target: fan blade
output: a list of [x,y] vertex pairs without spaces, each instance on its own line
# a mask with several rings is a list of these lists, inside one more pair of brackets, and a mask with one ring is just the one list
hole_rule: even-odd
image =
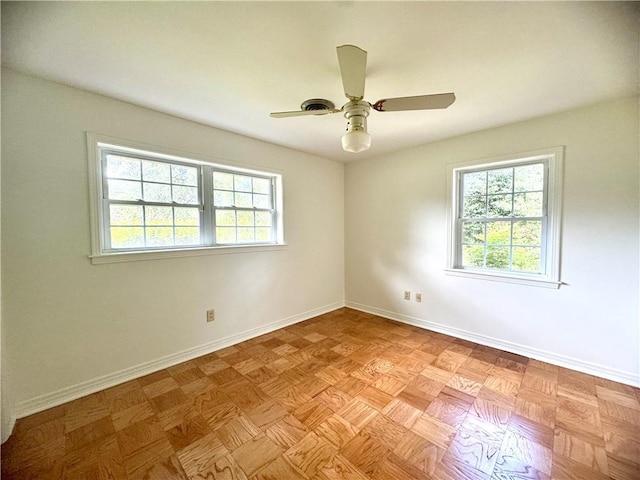
[[367,52],[354,45],[344,45],[337,47],[337,52],[345,96],[352,100],[361,100],[364,96],[367,56]]
[[426,109],[444,109],[450,106],[456,99],[454,93],[438,94],[395,98],[378,100],[372,107],[376,110],[381,112],[390,111],[425,110]]
[[277,112],[273,112],[269,115],[274,118],[284,118],[302,116],[319,115],[323,115],[341,112],[341,109],[321,109],[317,110],[303,110],[299,111]]

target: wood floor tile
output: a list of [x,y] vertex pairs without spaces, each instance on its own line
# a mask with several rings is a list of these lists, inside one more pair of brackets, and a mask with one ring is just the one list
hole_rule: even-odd
[[368,422],[362,430],[362,432],[368,435],[392,451],[407,433],[408,429],[387,417],[382,414],[377,414],[372,420]]
[[640,463],[621,459],[609,454],[607,456],[607,461],[610,478],[614,480],[637,480],[640,476]]
[[119,449],[117,440],[115,435],[110,435],[98,441],[69,453],[65,456],[64,467],[64,474],[69,478],[89,478],[104,479],[119,478],[126,479],[127,477],[122,457]]
[[394,454],[403,459],[411,465],[429,476],[433,475],[437,467],[438,463],[444,455],[445,449],[435,445],[412,431],[408,431],[401,439],[393,450]]
[[289,462],[300,470],[310,478],[314,476],[320,468],[329,462],[338,453],[338,449],[314,433],[310,431],[302,440],[285,452],[284,456]]
[[359,393],[356,398],[363,401],[368,405],[377,410],[382,410],[393,400],[393,396],[382,391],[374,387],[370,387],[368,386]]
[[[164,438],[135,450],[135,452],[128,457],[124,458],[124,463],[127,474],[130,479],[162,479],[164,474],[164,478],[174,478],[186,480],[187,477],[180,463],[175,461],[175,457],[174,450],[166,439]],[[168,471],[172,473],[173,477],[166,474]]]
[[145,399],[143,403],[139,403],[122,410],[112,413],[111,418],[116,431],[121,430],[134,423],[154,416],[156,412],[148,401]]
[[216,464],[219,460],[223,458],[229,453],[214,433],[210,433],[177,452],[177,456],[184,470],[189,478],[207,478],[207,476],[213,476],[219,468]]
[[490,476],[478,470],[455,458],[446,455],[438,466],[432,477],[433,480],[489,480]]
[[[354,426],[336,414],[329,417],[315,429],[315,433],[320,437],[339,450],[347,443],[359,433],[359,429]],[[373,422],[372,420],[367,426],[371,425]]]
[[[437,398],[432,402],[431,402],[425,411],[426,414],[456,429],[461,425],[467,415],[467,411],[453,404],[445,402],[441,398]],[[483,418],[488,415],[484,415],[480,417]]]
[[266,430],[266,435],[277,445],[284,450],[287,450],[304,438],[309,431],[305,425],[292,415],[288,415],[272,425]]
[[384,461],[386,457],[389,453],[389,449],[368,435],[362,432],[345,445],[340,454],[367,476],[372,476],[375,471],[378,464]]
[[367,480],[371,477],[367,476],[345,458],[340,455],[336,455],[323,467],[319,470],[317,475],[313,480]]
[[256,426],[264,430],[284,417],[289,413],[281,404],[274,400],[267,400],[267,401],[256,407],[248,411],[247,415]]
[[445,449],[447,449],[451,443],[456,433],[456,429],[445,423],[427,414],[424,414],[412,425],[411,430],[425,439],[439,447]]
[[333,411],[324,405],[312,399],[294,411],[293,415],[309,429],[313,430],[334,413]]
[[381,412],[390,419],[403,426],[406,428],[411,428],[412,426],[420,416],[422,414],[422,410],[400,399],[393,399]]
[[229,452],[235,450],[262,433],[262,431],[247,418],[242,415],[233,418],[215,430],[215,432],[221,442]]
[[622,384],[347,308],[343,308],[162,370],[18,420],[12,436],[1,447],[1,477],[6,480],[130,480],[138,479],[259,480],[526,480],[640,480],[640,389]]
[[336,413],[358,429],[362,429],[371,419],[377,415],[377,411],[362,401],[356,398],[352,400]]
[[555,432],[555,437],[553,451],[556,455],[561,455],[594,470],[608,475],[607,453],[603,445],[599,445],[586,441],[578,435],[573,435],[561,429],[557,428]]
[[180,450],[191,444],[197,440],[211,433],[211,429],[206,421],[199,415],[194,416],[183,419],[181,423],[169,429],[165,429],[165,434],[175,451]]
[[280,456],[274,461],[258,472],[251,480],[281,480],[285,479],[290,480],[308,480],[309,478],[306,474],[291,464],[284,456]]
[[70,432],[66,433],[65,438],[65,451],[68,452],[80,448],[93,442],[115,433],[115,429],[112,421],[110,417],[105,417],[103,418],[82,426]]
[[387,455],[384,462],[379,462],[375,471],[372,477],[372,480],[385,480],[389,479],[398,480],[428,480],[432,477],[392,452]]

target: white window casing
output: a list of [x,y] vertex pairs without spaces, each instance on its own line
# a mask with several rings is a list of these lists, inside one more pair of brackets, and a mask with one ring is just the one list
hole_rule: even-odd
[[[450,275],[558,289],[561,284],[560,271],[562,197],[564,147],[553,147],[544,149],[491,158],[480,159],[448,165],[447,173],[448,252],[445,272]],[[485,194],[477,195],[473,194],[463,198],[463,177],[472,178],[472,175],[490,175],[495,172],[510,170],[517,173],[519,166],[521,170],[530,167],[544,168],[544,185],[542,191],[528,192],[518,192],[514,186],[503,197],[511,199],[511,213],[491,215],[489,211],[489,197],[500,197],[500,194],[489,193],[491,185],[487,179]],[[528,222],[534,225],[540,223],[540,243],[528,249],[532,251],[539,250],[539,267],[536,271],[516,268],[514,261],[514,250],[527,251],[527,246],[516,245],[514,238],[515,225],[522,225]],[[471,264],[463,260],[463,245],[471,251],[475,245],[468,245],[464,242],[463,225],[477,225],[484,236],[484,240],[474,240],[479,243],[477,252],[483,251],[484,260]],[[542,194],[541,212],[532,217],[523,214],[515,215],[515,197],[521,195],[526,203],[526,193],[533,195]],[[487,206],[485,213],[476,217],[464,217],[464,198],[483,198]],[[496,226],[510,228],[507,244],[494,246],[487,242],[487,230]],[[500,247],[504,253],[508,251],[508,265],[502,267],[488,266],[488,251],[493,248],[496,252]]]
[[284,249],[282,174],[236,165],[226,161],[224,164],[194,155],[95,134],[87,132],[92,244],[91,260],[93,264],[174,257],[270,250]]

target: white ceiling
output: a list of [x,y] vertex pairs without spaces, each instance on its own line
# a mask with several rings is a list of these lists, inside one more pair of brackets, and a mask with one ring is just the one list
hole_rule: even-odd
[[[638,92],[640,3],[542,2],[487,3],[425,2],[339,2],[2,2],[2,63],[8,67],[226,130],[340,161],[362,159],[444,138],[514,122]],[[347,122],[341,114],[280,119],[269,118],[269,111],[297,110],[304,99],[325,97],[339,106],[345,103],[335,47],[352,43],[368,51],[368,70],[365,99],[372,103],[381,98],[454,92],[458,100],[446,110],[370,113],[369,131],[373,137],[371,150],[358,154],[343,152],[339,143]]]

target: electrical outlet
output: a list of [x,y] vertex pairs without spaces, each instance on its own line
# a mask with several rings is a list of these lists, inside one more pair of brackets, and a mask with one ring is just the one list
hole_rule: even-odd
[[215,319],[215,312],[212,308],[211,310],[207,310],[206,315],[207,322],[213,322]]
[[422,301],[422,294],[420,293],[416,293],[415,296],[415,301],[419,303]]
[[411,295],[410,291],[404,291],[404,300],[410,300],[411,296]]

